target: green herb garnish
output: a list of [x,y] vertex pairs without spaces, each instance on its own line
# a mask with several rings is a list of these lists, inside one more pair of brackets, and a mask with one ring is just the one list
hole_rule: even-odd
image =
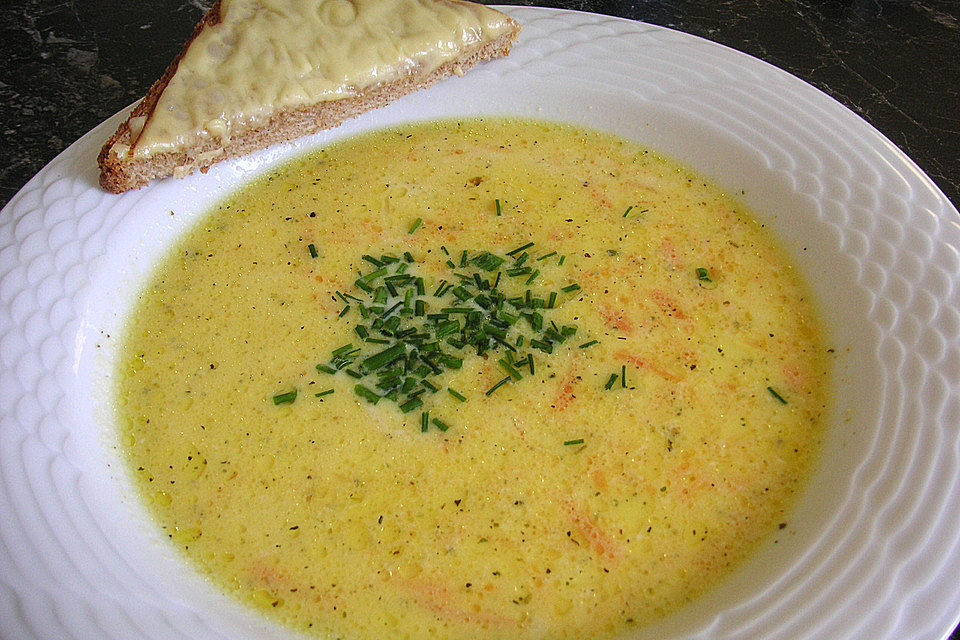
[[[440,376],[461,368],[469,353],[484,357],[499,352],[498,365],[507,375],[484,393],[488,396],[510,381],[521,381],[525,373],[536,374],[532,350],[550,354],[578,332],[575,325],[559,325],[548,316],[561,303],[558,291],[537,295],[532,287],[514,291],[520,278],[528,287],[541,273],[529,265],[531,241],[506,253],[462,251],[445,263],[450,270],[438,284],[428,284],[417,272],[417,260],[408,250],[400,258],[392,255],[363,255],[362,260],[371,266],[358,272],[355,282],[356,295],[336,293],[344,306],[339,317],[356,319],[353,330],[362,342],[345,344],[333,350],[329,362],[318,364],[317,371],[333,375],[342,370],[355,379],[354,394],[373,405],[386,398],[406,414],[422,408],[429,402],[429,395],[441,390]],[[444,431],[449,425],[421,410],[421,431],[433,424]],[[447,392],[461,403],[467,401],[466,396],[447,386]],[[559,290],[568,294],[581,288],[574,282]],[[419,218],[408,231],[414,232],[422,222]],[[440,247],[446,256],[452,255],[446,247]],[[558,255],[553,251],[542,258]]]
[[502,379],[498,382],[485,393],[486,396],[490,396],[498,389],[505,384],[511,380],[511,376],[509,375]]
[[356,384],[354,388],[355,394],[373,404],[377,404],[381,398],[378,394],[361,384]]
[[506,254],[511,257],[515,256],[515,255],[524,251],[529,248],[534,246],[533,241],[528,243],[514,249]]
[[767,391],[780,403],[785,405],[788,404],[787,400],[780,395],[773,387],[768,386]]
[[712,280],[707,269],[703,267],[699,267],[694,270],[699,281],[701,287],[708,289],[716,288],[717,283]]
[[273,396],[272,400],[274,405],[284,405],[291,404],[297,399],[298,392],[295,388],[294,390],[286,392],[281,393]]

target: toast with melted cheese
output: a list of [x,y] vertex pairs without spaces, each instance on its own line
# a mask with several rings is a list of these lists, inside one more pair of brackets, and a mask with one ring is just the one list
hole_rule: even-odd
[[347,119],[428,86],[451,74],[459,75],[480,62],[507,55],[521,28],[511,17],[486,6],[460,0],[219,0],[200,21],[182,51],[104,145],[98,158],[101,186],[115,194],[143,186],[152,180],[169,176],[180,177],[224,160],[336,126]]

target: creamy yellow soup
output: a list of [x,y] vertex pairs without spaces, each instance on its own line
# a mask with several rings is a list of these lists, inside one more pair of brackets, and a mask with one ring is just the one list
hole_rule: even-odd
[[[160,266],[131,317],[118,375],[117,398],[123,441],[137,483],[164,533],[215,585],[284,624],[329,638],[612,638],[688,603],[789,522],[789,510],[819,447],[826,399],[827,354],[802,282],[774,241],[737,201],[689,171],[629,141],[601,133],[544,122],[480,119],[409,125],[343,141],[289,164],[237,192],[203,218]],[[387,370],[374,356],[393,346],[412,360],[433,340],[446,361],[401,377],[407,388],[390,398]],[[479,339],[454,332],[437,336],[439,324],[478,317],[483,294],[498,300]],[[421,335],[417,344],[396,337],[407,329]],[[400,318],[384,332],[383,313]]]

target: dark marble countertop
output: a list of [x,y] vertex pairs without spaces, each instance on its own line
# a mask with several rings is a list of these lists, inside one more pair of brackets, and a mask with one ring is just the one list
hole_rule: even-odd
[[[956,0],[589,0],[526,1],[517,4],[539,4],[629,17],[695,34],[753,55],[804,79],[859,114],[910,156],[929,175],[956,206],[960,206],[960,2]],[[203,0],[6,0],[0,7],[0,89],[0,205],[4,205],[37,171],[88,130],[142,96],[151,83],[160,75],[211,1]]]

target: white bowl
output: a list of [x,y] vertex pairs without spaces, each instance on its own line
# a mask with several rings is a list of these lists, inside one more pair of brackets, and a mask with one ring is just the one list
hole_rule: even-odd
[[960,615],[960,436],[960,215],[932,182],[895,146],[851,112],[805,83],[756,59],[688,35],[627,20],[551,9],[508,8],[526,27],[512,55],[319,135],[218,166],[208,172],[114,197],[96,187],[95,154],[119,121],[119,114],[74,144],[31,180],[0,214],[0,632],[3,638],[296,638],[216,591],[186,565],[147,518],[120,461],[109,398],[110,376],[119,330],[142,281],[176,237],[224,193],[293,155],[362,130],[404,121],[460,115],[507,114],[561,120],[619,133],[678,159],[742,197],[779,237],[815,292],[830,344],[836,349],[835,396],[824,453],[784,535],[767,545],[717,588],[676,614],[638,632],[638,638],[728,638],[857,639],[946,638]]

